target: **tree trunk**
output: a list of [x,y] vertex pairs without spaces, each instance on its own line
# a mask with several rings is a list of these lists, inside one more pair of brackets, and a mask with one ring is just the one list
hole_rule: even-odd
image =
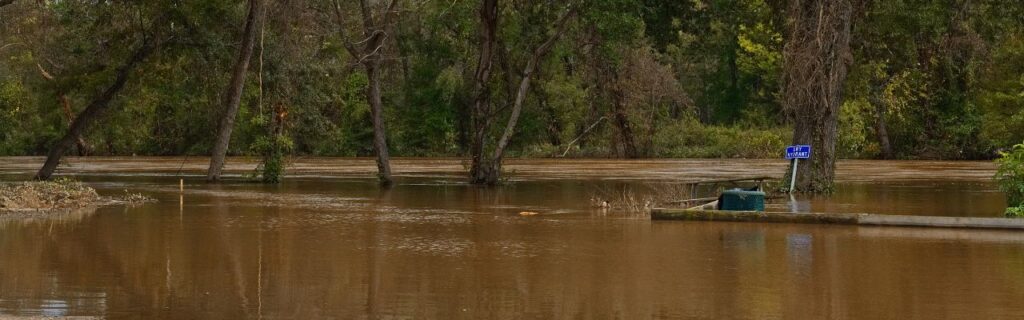
[[381,88],[381,73],[376,58],[371,58],[364,64],[368,78],[368,87],[366,93],[371,110],[373,133],[373,147],[377,157],[378,177],[380,182],[385,185],[389,185],[392,183],[391,170],[389,159],[389,151],[386,138],[385,124],[383,118],[383,108]]
[[[638,150],[636,146],[635,135],[627,115],[623,93],[617,84],[613,84],[612,94],[613,122],[618,130],[619,134],[620,156],[626,158],[634,158],[638,157]],[[613,77],[612,83],[618,83],[617,79],[618,75],[616,73]]]
[[257,29],[262,23],[264,12],[264,0],[249,0],[249,10],[237,58],[233,70],[231,79],[223,97],[223,113],[220,120],[218,132],[211,154],[211,159],[207,177],[207,181],[216,181],[220,180],[236,117],[239,107],[250,59],[254,50],[257,37]]
[[[69,127],[74,123],[74,117],[70,103],[70,100],[62,90],[58,89],[57,96],[65,115],[66,121]],[[87,146],[82,136],[78,136],[76,143],[78,156],[84,156],[88,153]],[[37,63],[37,67],[42,77],[51,82],[56,82],[55,77],[44,69],[41,64]]]
[[493,185],[499,182],[503,157],[506,150],[514,134],[528,91],[529,93],[532,77],[541,60],[550,50],[567,28],[569,19],[575,16],[575,6],[571,8],[557,20],[555,32],[533,52],[523,71],[513,104],[511,113],[503,133],[496,146],[492,156],[486,163],[472,165],[480,172],[471,172],[472,183]]
[[364,34],[369,40],[362,51],[362,61],[368,80],[368,86],[366,92],[367,101],[371,109],[371,117],[373,133],[373,147],[377,157],[378,179],[382,185],[389,186],[392,182],[389,152],[383,115],[383,107],[381,87],[381,72],[380,61],[386,35],[385,29],[395,15],[395,10],[398,0],[392,0],[388,6],[380,25],[376,23],[369,5],[366,0],[361,0],[360,3],[363,20]]
[[562,145],[562,137],[563,125],[556,110],[548,101],[546,92],[542,89],[535,87],[534,91],[538,97],[538,101],[545,114],[547,122],[546,130],[548,136],[548,140],[551,145],[557,147]]
[[381,56],[387,36],[386,28],[397,15],[396,6],[399,0],[391,0],[387,7],[379,24],[375,18],[370,4],[365,0],[359,1],[364,40],[357,42],[365,44],[359,49],[348,37],[340,2],[335,0],[334,9],[340,34],[343,39],[345,47],[357,65],[362,65],[368,80],[368,85],[365,91],[365,97],[371,110],[371,124],[373,132],[373,147],[377,163],[379,180],[383,186],[390,186],[392,182],[389,152],[384,121],[381,82]]
[[[70,128],[74,121],[74,117],[71,110],[70,101],[65,94],[61,93],[59,96],[59,99],[63,108],[67,122]],[[77,150],[76,154],[79,156],[86,156],[88,152],[87,145],[82,136],[79,136],[76,140],[76,146]]]
[[875,107],[876,133],[880,148],[881,158],[884,159],[893,159],[893,151],[890,142],[888,133],[886,120],[887,106],[884,97],[885,87],[887,86],[887,82],[878,85],[873,88],[871,99]]
[[56,169],[63,155],[97,119],[101,117],[108,108],[111,101],[123,88],[135,67],[149,56],[159,45],[144,43],[136,50],[126,63],[117,70],[114,82],[101,94],[92,101],[74,120],[66,134],[53,145],[42,168],[35,175],[34,180],[49,180]]
[[[576,132],[589,132],[592,128],[587,125],[596,123],[601,119],[605,119],[600,109],[600,104],[596,101],[600,101],[603,92],[601,74],[600,69],[602,64],[599,58],[600,53],[597,49],[600,43],[601,39],[595,26],[591,24],[586,27],[585,40],[586,45],[583,46],[582,51],[585,58],[584,65],[588,72],[583,73],[585,81],[584,90],[586,95],[587,105],[586,121],[577,124],[576,128]],[[589,142],[589,135],[583,134],[578,136],[578,145],[580,149],[585,149]]]
[[812,157],[799,166],[796,190],[804,192],[828,192],[832,190],[835,172],[837,131],[839,108],[843,101],[842,91],[851,57],[849,45],[852,13],[850,0],[789,0],[787,36],[784,52],[784,98],[787,105],[794,112],[795,118],[793,144],[811,144],[813,151]]
[[470,145],[471,164],[470,177],[472,183],[485,183],[490,174],[486,171],[491,167],[485,165],[485,137],[490,126],[491,112],[491,94],[490,81],[497,41],[496,34],[499,16],[497,8],[497,0],[482,0],[479,15],[481,25],[480,30],[479,56],[476,70],[474,74],[474,83],[475,96],[471,113],[472,138]]

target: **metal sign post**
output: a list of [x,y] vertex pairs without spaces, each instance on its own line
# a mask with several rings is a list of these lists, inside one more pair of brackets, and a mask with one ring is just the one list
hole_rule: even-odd
[[799,159],[795,158],[793,159],[792,160],[792,170],[790,188],[789,192],[791,193],[794,191],[795,187],[796,178],[797,172],[798,167]]
[[792,166],[792,171],[790,188],[789,192],[791,193],[795,190],[795,186],[799,159],[809,159],[811,152],[811,145],[794,145],[786,147],[786,159],[790,159],[793,161]]

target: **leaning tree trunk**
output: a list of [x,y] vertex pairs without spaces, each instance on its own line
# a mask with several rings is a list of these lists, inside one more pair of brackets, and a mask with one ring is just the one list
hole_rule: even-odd
[[77,142],[92,123],[102,116],[109,106],[114,97],[122,90],[136,66],[144,60],[156,49],[158,45],[144,43],[141,47],[135,51],[126,63],[117,70],[114,82],[100,95],[93,100],[74,120],[66,134],[53,145],[42,168],[35,175],[34,180],[47,180],[51,178],[65,152]]
[[793,144],[810,144],[813,149],[813,157],[799,166],[795,190],[814,193],[831,191],[835,173],[837,130],[839,109],[843,101],[842,90],[851,58],[849,46],[852,12],[850,0],[789,0],[788,12],[787,35],[784,51],[784,100],[795,116]]
[[243,90],[250,59],[254,50],[257,36],[257,29],[262,22],[264,13],[264,0],[249,0],[249,9],[241,44],[233,70],[231,79],[223,97],[223,112],[220,120],[218,132],[211,154],[211,159],[207,176],[207,181],[216,181],[220,179],[231,137]]
[[[74,123],[74,115],[70,104],[70,100],[62,89],[58,89],[57,96],[59,102],[65,115],[66,121],[69,127]],[[82,136],[79,136],[76,143],[77,147],[77,156],[84,156],[88,154],[87,146]],[[56,82],[55,77],[44,69],[41,64],[37,63],[36,65],[42,77],[51,82]]]
[[[60,102],[65,113],[66,118],[69,128],[74,122],[74,115],[72,114],[70,102],[69,98],[65,94],[61,93],[58,98]],[[88,153],[87,145],[83,137],[79,136],[76,140],[77,156],[86,156]]]

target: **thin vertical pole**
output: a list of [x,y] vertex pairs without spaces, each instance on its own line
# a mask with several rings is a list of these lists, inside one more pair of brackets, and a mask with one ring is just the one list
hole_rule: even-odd
[[795,190],[795,186],[797,171],[799,159],[795,158],[794,157],[793,162],[791,180],[790,188],[789,192],[791,193]]

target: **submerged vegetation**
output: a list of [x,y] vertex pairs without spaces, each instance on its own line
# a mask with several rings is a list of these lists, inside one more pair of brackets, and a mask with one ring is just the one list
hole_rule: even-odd
[[0,185],[0,212],[68,210],[114,203],[136,203],[151,202],[156,200],[139,193],[132,193],[125,189],[124,196],[110,197],[101,197],[94,189],[74,180],[62,178],[51,181],[37,181]]
[[65,179],[58,179],[53,181],[26,182],[0,186],[0,210],[12,211],[17,210],[38,210],[71,209],[79,208],[98,204],[103,201],[93,188],[88,187],[77,181]]

